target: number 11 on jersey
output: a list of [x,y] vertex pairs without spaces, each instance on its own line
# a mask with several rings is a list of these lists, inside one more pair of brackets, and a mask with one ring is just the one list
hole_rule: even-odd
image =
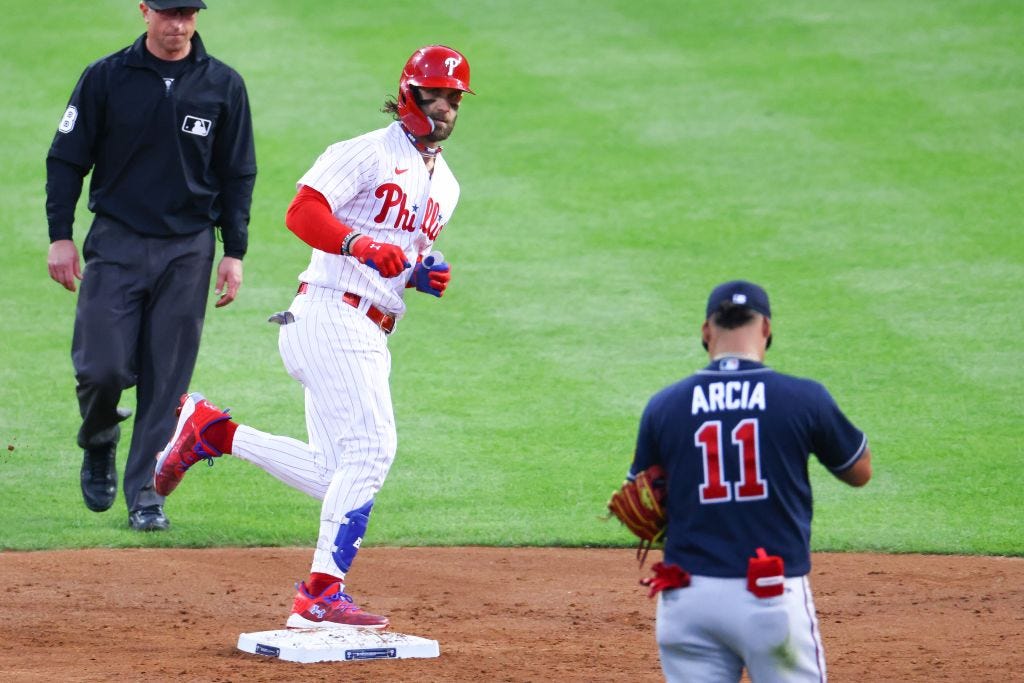
[[710,420],[701,424],[694,434],[694,442],[703,452],[704,483],[700,487],[700,503],[719,503],[734,500],[739,502],[765,499],[768,495],[768,482],[761,477],[761,468],[757,418],[741,420],[731,432],[731,443],[737,447],[742,481],[731,483],[726,481],[724,471],[724,453],[722,439],[722,423],[718,420]]

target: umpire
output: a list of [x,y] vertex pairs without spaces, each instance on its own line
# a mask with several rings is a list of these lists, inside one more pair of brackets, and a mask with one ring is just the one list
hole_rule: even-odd
[[[117,493],[116,447],[120,436],[119,423],[132,414],[118,406],[123,389],[136,386],[136,416],[122,484],[131,528],[140,531],[168,529],[162,498],[152,488],[153,459],[175,426],[174,406],[189,384],[198,352],[215,252],[214,228],[220,227],[224,252],[216,273],[217,308],[233,302],[242,281],[242,259],[247,249],[249,213],[256,172],[253,132],[246,88],[240,74],[208,54],[195,28],[198,11],[207,7],[202,0],[148,0],[138,3],[147,31],[129,47],[90,64],[79,79],[47,155],[46,206],[50,241],[48,264],[50,277],[72,292],[81,280],[71,350],[82,422],[77,440],[84,453],[80,482],[86,506],[97,513],[111,508]],[[88,208],[96,215],[83,243],[84,272],[73,237],[73,221],[84,178],[91,171]]]

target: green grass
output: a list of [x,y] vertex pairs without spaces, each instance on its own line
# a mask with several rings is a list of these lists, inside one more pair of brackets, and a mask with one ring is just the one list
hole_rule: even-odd
[[[630,461],[638,416],[650,394],[705,362],[697,338],[705,293],[724,278],[745,277],[765,283],[773,299],[775,338],[770,365],[824,382],[871,441],[877,476],[864,490],[850,490],[815,465],[815,549],[1024,555],[1021,426],[1024,410],[1022,181],[1024,177],[1024,55],[1018,47],[1024,7],[1006,2],[758,2],[722,4],[672,1],[347,3],[336,8],[306,0],[262,1],[204,11],[199,26],[209,50],[245,75],[254,112],[259,166],[245,284],[236,304],[210,313],[193,385],[253,427],[303,437],[302,391],[282,370],[267,313],[286,307],[309,251],[283,228],[283,214],[298,178],[327,144],[387,123],[378,110],[412,48],[434,41],[456,45],[472,60],[474,89],[445,153],[463,187],[461,206],[437,243],[453,264],[453,285],[442,301],[412,295],[409,315],[391,341],[400,452],[374,511],[368,542],[375,544],[631,545],[625,530],[598,517]],[[0,359],[0,451],[0,549],[107,546],[311,545],[319,504],[230,457],[194,473],[167,503],[171,532],[142,537],[127,530],[123,501],[99,516],[84,509],[78,490],[77,412],[69,354],[74,298],[46,277],[43,159],[70,90],[85,64],[130,42],[143,28],[131,4],[108,0],[62,6],[17,1],[4,12],[1,138],[5,139],[0,214],[5,250],[0,299],[5,314]],[[89,220],[83,201],[78,220],[79,244]]]

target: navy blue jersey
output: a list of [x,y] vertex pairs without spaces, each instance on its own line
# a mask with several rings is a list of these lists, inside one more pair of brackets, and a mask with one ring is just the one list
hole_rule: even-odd
[[801,576],[810,571],[810,535],[812,515],[812,494],[807,470],[811,453],[835,475],[853,466],[866,449],[866,436],[846,418],[826,389],[820,383],[779,373],[759,363],[725,357],[652,397],[641,420],[632,475],[656,463],[667,471],[668,517],[664,561],[677,564],[691,573],[719,577],[746,577],[748,559],[760,547],[784,559],[787,576]]

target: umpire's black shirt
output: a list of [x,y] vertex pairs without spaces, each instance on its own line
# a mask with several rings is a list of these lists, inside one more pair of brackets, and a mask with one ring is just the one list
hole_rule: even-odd
[[84,177],[92,167],[88,208],[98,215],[112,218],[140,234],[159,236],[192,234],[218,225],[222,229],[225,256],[243,257],[247,247],[249,213],[256,172],[254,142],[248,98],[243,79],[236,71],[207,53],[197,32],[189,56],[177,62],[160,61],[146,50],[144,33],[132,46],[94,62],[82,74],[52,143],[47,160],[47,212],[50,240],[71,239],[74,216]]

